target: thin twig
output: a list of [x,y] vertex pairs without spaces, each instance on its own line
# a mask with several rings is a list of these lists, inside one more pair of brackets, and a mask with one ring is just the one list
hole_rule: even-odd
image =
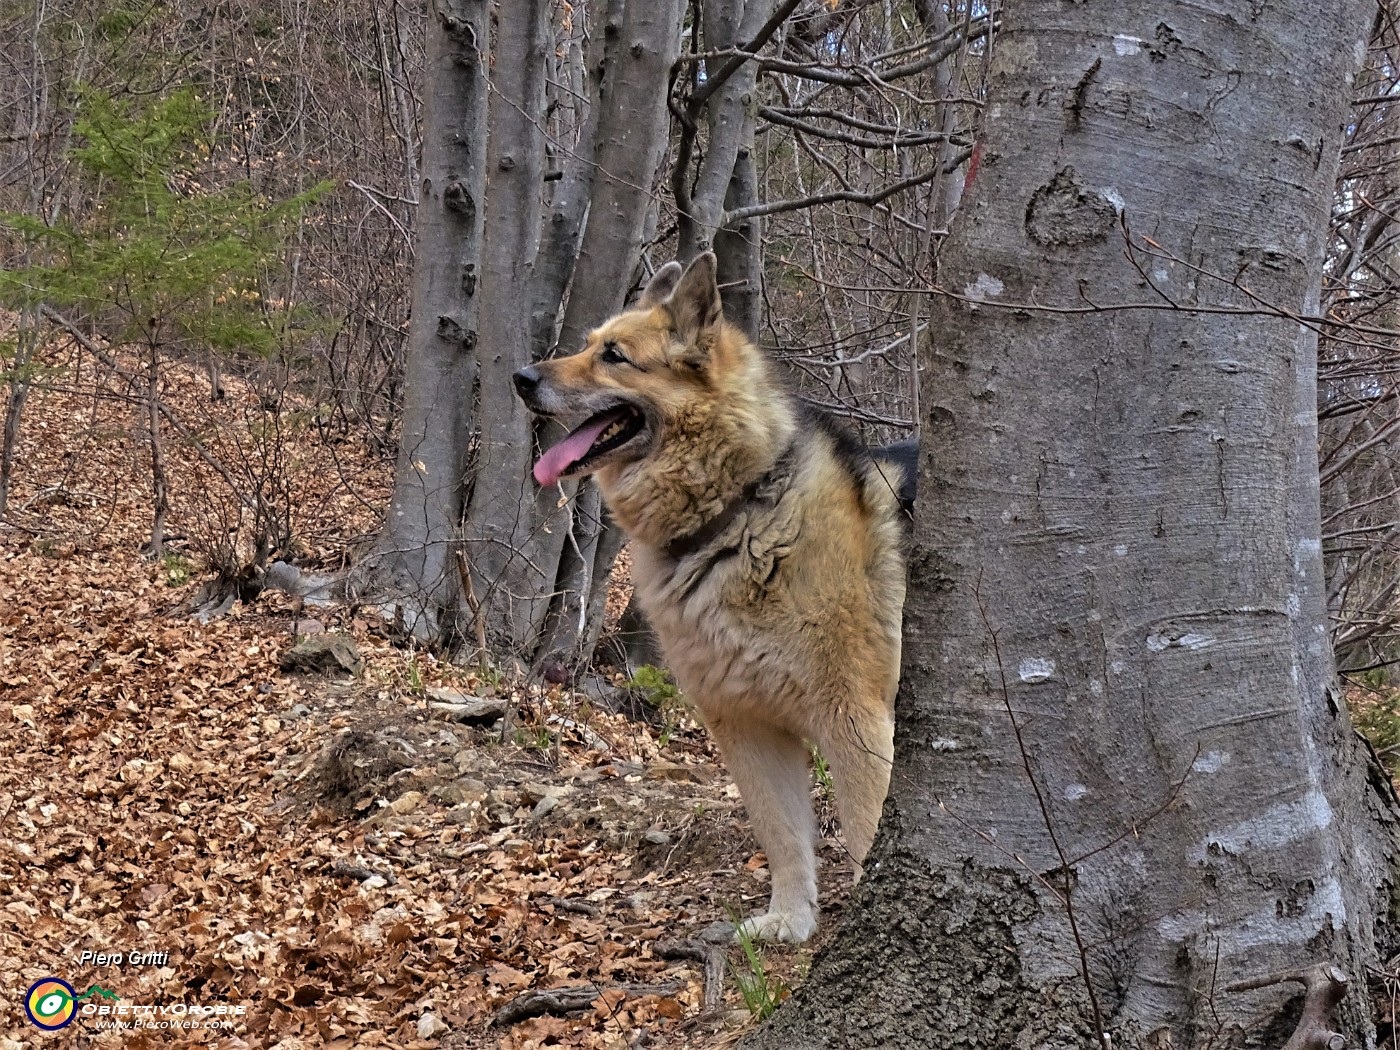
[[478,667],[483,679],[488,671],[488,653],[485,623],[482,608],[475,591],[472,575],[464,549],[458,547],[454,552],[466,601],[472,614],[474,632],[478,653]]
[[719,1006],[723,997],[723,981],[725,962],[725,951],[720,946],[694,940],[688,941],[669,940],[657,942],[653,951],[662,959],[689,959],[703,964],[705,978],[703,998],[703,1009],[710,1010]]
[[1282,1050],[1342,1050],[1346,1037],[1332,1029],[1332,1013],[1346,995],[1350,979],[1347,973],[1333,963],[1320,963],[1306,969],[1277,973],[1235,982],[1223,990],[1228,993],[1250,991],[1281,983],[1297,983],[1303,985],[1305,993],[1303,1010],[1296,1029]]

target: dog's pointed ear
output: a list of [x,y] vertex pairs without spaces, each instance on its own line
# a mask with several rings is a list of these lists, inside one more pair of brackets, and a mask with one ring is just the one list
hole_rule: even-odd
[[683,269],[679,262],[671,261],[660,268],[649,281],[636,303],[636,308],[647,310],[663,304],[671,297],[682,275]]
[[722,304],[717,282],[717,261],[713,252],[705,252],[692,261],[681,277],[667,304],[675,329],[685,343],[692,342],[701,334],[718,323],[722,315]]

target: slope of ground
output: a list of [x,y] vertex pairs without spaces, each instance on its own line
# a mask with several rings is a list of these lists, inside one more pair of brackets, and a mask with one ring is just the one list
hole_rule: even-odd
[[[49,374],[28,405],[10,513],[0,527],[0,908],[0,1046],[165,1046],[174,1039],[222,1047],[711,1047],[751,1017],[739,985],[746,976],[755,1009],[801,975],[812,949],[766,949],[760,966],[771,987],[755,990],[754,968],[736,947],[715,953],[694,938],[713,921],[762,905],[768,872],[747,831],[740,805],[699,728],[680,715],[636,721],[602,709],[617,698],[615,683],[597,682],[577,693],[496,679],[391,646],[350,610],[317,612],[319,623],[271,597],[204,625],[184,613],[202,575],[189,538],[213,527],[239,531],[238,513],[191,440],[169,430],[176,544],[164,561],[142,561],[151,488],[140,411],[102,362],[55,346]],[[307,559],[332,565],[372,524],[387,478],[383,467],[351,442],[329,445],[288,406],[280,417],[295,530]],[[212,406],[197,374],[172,366],[162,397],[206,449],[244,447],[254,393],[229,379],[230,399]],[[57,1038],[25,1020],[24,991],[46,976],[65,979],[91,1009],[149,1006],[138,1029],[102,1030],[104,1015],[82,1014]],[[295,627],[348,634],[365,658],[358,674],[299,674],[280,669]],[[573,1010],[494,1023],[499,1011],[538,990],[574,988]],[[849,878],[837,845],[827,841],[822,865],[826,919],[833,920]],[[506,718],[460,723],[431,705],[441,698],[501,700]],[[206,1007],[229,1028],[161,1028],[199,1016]],[[140,962],[100,963],[82,953],[151,954]]]

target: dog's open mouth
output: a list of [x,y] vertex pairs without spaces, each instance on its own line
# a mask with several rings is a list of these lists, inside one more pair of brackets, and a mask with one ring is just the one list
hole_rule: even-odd
[[646,419],[642,412],[628,405],[620,405],[591,416],[543,454],[534,466],[534,477],[541,486],[551,486],[564,477],[587,473],[601,465],[604,459],[641,435],[646,429]]

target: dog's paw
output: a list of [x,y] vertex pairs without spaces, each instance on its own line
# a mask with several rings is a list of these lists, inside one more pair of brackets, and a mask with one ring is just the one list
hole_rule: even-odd
[[769,942],[802,943],[814,933],[817,925],[816,915],[808,913],[791,913],[771,911],[761,915],[752,916],[744,921],[734,933],[733,939],[738,942],[741,930],[751,940]]

